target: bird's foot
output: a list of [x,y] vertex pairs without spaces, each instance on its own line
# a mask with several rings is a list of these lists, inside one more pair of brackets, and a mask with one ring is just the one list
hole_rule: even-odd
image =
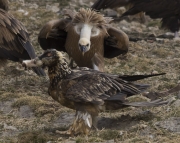
[[70,130],[64,131],[62,131],[56,130],[56,133],[63,135],[69,136],[73,136],[72,132]]

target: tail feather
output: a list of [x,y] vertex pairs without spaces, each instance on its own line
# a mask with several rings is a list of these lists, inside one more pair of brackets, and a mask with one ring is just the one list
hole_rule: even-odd
[[161,74],[157,74],[145,75],[133,75],[131,76],[127,75],[119,76],[119,78],[120,78],[127,81],[135,81],[147,78],[161,75],[165,75],[167,73],[159,73]]
[[134,86],[140,90],[142,92],[146,91],[151,85],[145,84],[134,84]]
[[159,106],[165,104],[169,103],[167,102],[169,101],[164,101],[161,99],[157,99],[159,100],[155,100],[150,102],[137,102],[127,103],[123,103],[121,104],[129,106],[142,107],[146,107],[147,106],[149,107],[152,106],[150,107],[155,106]]

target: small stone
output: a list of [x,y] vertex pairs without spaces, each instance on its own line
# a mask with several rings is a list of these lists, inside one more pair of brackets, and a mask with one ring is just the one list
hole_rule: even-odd
[[5,122],[4,124],[4,129],[7,130],[17,130],[17,128],[13,126],[8,126]]
[[51,11],[56,13],[56,12],[60,11],[59,4],[60,3],[55,3],[52,5],[48,5],[47,3],[46,8],[47,10]]

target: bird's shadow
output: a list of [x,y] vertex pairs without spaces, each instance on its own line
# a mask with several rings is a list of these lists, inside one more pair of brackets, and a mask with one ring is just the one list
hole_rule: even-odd
[[143,121],[147,121],[151,120],[156,117],[152,112],[148,111],[144,111],[134,116],[128,115],[130,114],[126,115],[123,115],[119,117],[113,118],[105,117],[101,117],[98,119],[98,123],[97,125],[98,129],[103,129],[103,128],[107,129],[124,130],[129,130],[127,129],[139,123],[143,120]]
[[[104,128],[106,129],[123,130],[127,130],[133,126],[139,124],[141,120],[142,121],[147,121],[151,120],[156,117],[156,115],[149,111],[142,111],[138,113],[134,116],[128,115],[122,115],[119,117],[113,118],[115,117],[98,117],[97,128],[100,130]],[[63,113],[54,121],[53,122],[53,126],[51,123],[51,126],[47,128],[48,131],[56,133],[55,132],[56,130],[63,131],[67,130],[72,123],[75,116],[75,114],[71,113]]]

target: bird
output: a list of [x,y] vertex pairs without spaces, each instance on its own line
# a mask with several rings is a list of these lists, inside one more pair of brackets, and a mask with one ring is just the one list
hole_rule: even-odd
[[128,51],[129,43],[129,39],[127,35],[122,31],[113,27],[108,23],[113,19],[109,17],[105,17],[101,14],[89,8],[80,8],[78,12],[75,12],[69,9],[64,10],[64,14],[66,17],[60,19],[52,20],[46,23],[41,29],[38,37],[38,41],[43,50],[52,49],[58,49],[56,50],[67,52],[68,55],[76,62],[77,66],[90,68],[95,69],[100,71],[104,71],[104,58],[113,58],[119,56],[117,55],[126,54]]
[[121,17],[125,17],[124,16],[137,14],[137,13],[142,11],[146,13],[145,14],[150,16],[153,19],[161,18],[161,27],[169,30],[174,33],[175,38],[179,37],[178,33],[180,25],[179,21],[180,19],[180,8],[179,10],[180,4],[180,0],[173,0],[170,2],[166,0],[129,0],[133,3],[133,7],[131,8],[123,14],[122,15]]
[[[120,7],[126,7],[127,10],[131,8],[133,6],[133,2],[132,4],[131,0],[96,0],[92,6],[91,7],[91,8],[96,10],[105,9],[109,8],[112,9]],[[140,18],[143,24],[145,21],[145,17],[144,12],[139,12],[138,15]]]
[[[27,31],[23,24],[15,18],[14,17],[14,16],[9,13],[8,12],[8,1],[6,0],[0,0],[0,64],[2,67],[4,63],[8,60],[10,60],[16,62],[22,62],[22,60],[31,59],[35,58],[36,57],[34,49],[30,41],[28,32]],[[35,67],[31,69],[39,76],[44,76],[46,75],[42,68]]]
[[62,134],[72,135],[83,134],[88,135],[92,127],[97,128],[97,117],[99,112],[103,112],[107,110],[111,111],[121,109],[130,106],[157,106],[168,103],[160,99],[152,101],[146,102],[128,102],[127,96],[128,97],[139,94],[144,92],[151,85],[134,83],[134,81],[146,78],[165,74],[165,73],[150,75],[145,75],[123,76],[116,74],[112,74],[99,71],[85,67],[79,67],[72,69],[68,66],[67,60],[64,56],[63,53],[54,49],[48,49],[41,55],[32,60],[27,60],[23,61],[23,67],[37,67],[46,66],[48,69],[48,75],[50,80],[50,84],[48,89],[48,93],[54,100],[58,102],[62,105],[71,109],[76,110],[75,118],[72,124],[69,129]]

